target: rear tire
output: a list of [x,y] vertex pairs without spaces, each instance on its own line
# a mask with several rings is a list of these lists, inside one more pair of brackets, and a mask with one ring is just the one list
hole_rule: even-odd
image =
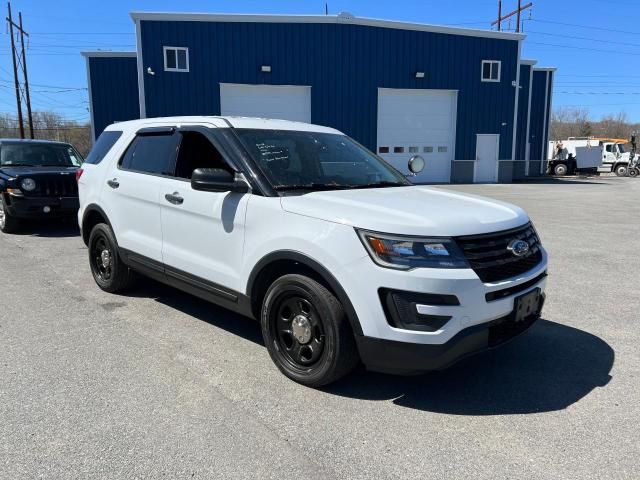
[[1,200],[0,201],[0,231],[8,234],[17,232],[19,229],[19,220],[13,216],[9,214],[4,198],[0,193]]
[[261,324],[264,341],[272,360],[284,375],[301,384],[311,387],[319,387],[329,384],[350,373],[360,363],[352,330],[342,306],[336,297],[325,287],[311,278],[296,274],[289,274],[279,278],[270,286],[265,296],[261,313]]
[[614,171],[616,175],[622,177],[622,176],[626,176],[627,170],[627,166],[625,165],[617,165],[614,167]]
[[563,176],[567,174],[568,170],[568,168],[566,164],[559,164],[554,167],[554,175],[559,176]]
[[103,290],[110,293],[114,293],[130,286],[132,279],[132,273],[128,267],[124,264],[119,256],[116,240],[112,230],[107,224],[102,223],[94,226],[90,234],[88,245],[89,259],[92,274],[97,285]]
[[634,178],[638,176],[640,172],[639,172],[637,168],[630,168],[629,171],[629,176]]

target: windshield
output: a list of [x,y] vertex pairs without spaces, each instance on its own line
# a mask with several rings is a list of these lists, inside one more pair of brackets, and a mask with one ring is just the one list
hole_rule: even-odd
[[71,145],[59,144],[33,143],[4,143],[0,148],[0,165],[5,166],[44,166],[67,167],[79,167],[82,163],[82,157]]
[[403,175],[378,157],[344,135],[314,132],[250,129],[237,129],[236,132],[247,149],[276,190],[313,190],[351,188],[368,188],[411,185]]

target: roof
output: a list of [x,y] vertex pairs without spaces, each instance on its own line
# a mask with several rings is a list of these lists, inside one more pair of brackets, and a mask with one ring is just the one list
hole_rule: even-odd
[[321,133],[342,134],[342,132],[328,127],[301,122],[273,119],[246,117],[222,116],[177,116],[173,117],[168,117],[148,118],[115,123],[108,126],[105,130],[133,129],[137,129],[154,126],[174,126],[200,124],[210,124],[218,128],[231,128],[275,130],[304,131]]
[[446,26],[356,17],[347,13],[341,13],[337,15],[277,15],[255,14],[239,14],[156,12],[133,12],[129,13],[135,22],[142,21],[172,21],[195,22],[235,22],[258,23],[327,23],[348,24],[406,30],[421,31],[466,36],[512,40],[516,41],[524,39],[526,35],[513,33],[488,30],[461,28]]
[[529,59],[522,59],[521,58],[520,63],[526,65],[530,65],[532,66],[537,64],[537,60]]
[[71,145],[67,142],[56,141],[43,139],[31,139],[9,138],[0,138],[0,143],[37,143],[41,144],[64,145]]
[[557,71],[557,68],[555,67],[534,67],[534,71],[544,71],[553,72]]
[[109,51],[99,50],[97,51],[82,51],[80,52],[82,56],[87,57],[136,57],[137,52],[133,51]]

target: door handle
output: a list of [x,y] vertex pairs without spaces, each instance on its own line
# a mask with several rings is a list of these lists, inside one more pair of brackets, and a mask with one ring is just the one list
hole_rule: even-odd
[[114,189],[117,189],[120,185],[116,178],[107,181],[108,186]]
[[181,205],[184,201],[183,197],[180,196],[178,192],[174,192],[173,194],[167,194],[165,195],[165,199],[170,203],[171,203],[175,205]]

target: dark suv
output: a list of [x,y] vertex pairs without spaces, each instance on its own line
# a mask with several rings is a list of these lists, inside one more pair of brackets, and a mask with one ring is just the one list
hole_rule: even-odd
[[6,233],[15,232],[19,227],[20,219],[35,218],[74,216],[79,208],[76,173],[84,160],[73,146],[67,143],[37,140],[0,139],[0,230]]

